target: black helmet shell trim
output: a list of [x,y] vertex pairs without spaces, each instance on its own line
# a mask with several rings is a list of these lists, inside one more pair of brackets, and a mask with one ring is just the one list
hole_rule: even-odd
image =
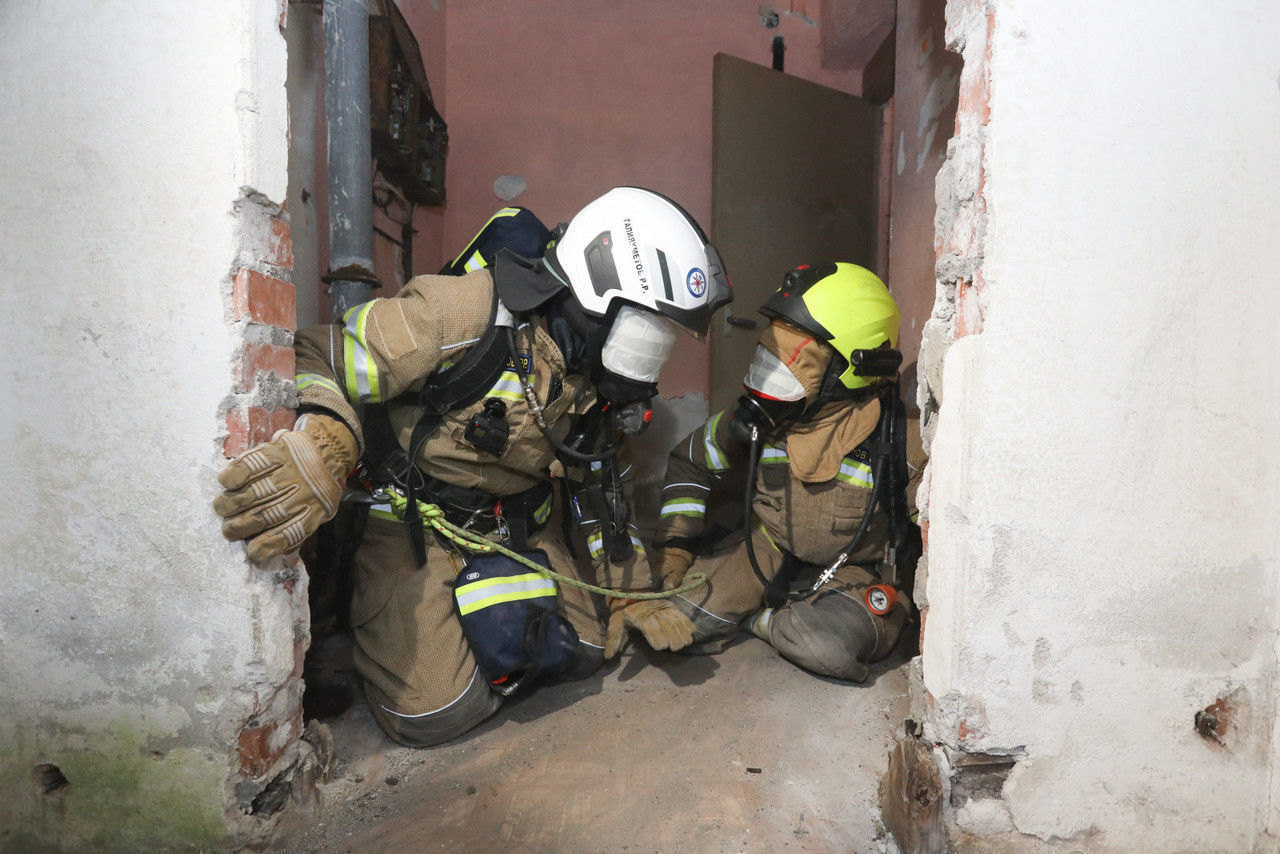
[[803,299],[804,294],[816,283],[837,272],[837,267],[833,262],[794,269],[788,272],[781,287],[759,309],[760,313],[771,319],[783,319],[827,342],[831,342],[834,336],[829,330],[815,319]]

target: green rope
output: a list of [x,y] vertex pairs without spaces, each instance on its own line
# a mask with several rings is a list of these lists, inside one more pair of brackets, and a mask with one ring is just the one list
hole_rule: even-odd
[[[698,572],[689,573],[682,585],[670,590],[649,592],[625,591],[596,586],[558,573],[531,560],[483,536],[467,530],[448,521],[441,507],[418,500],[417,504],[420,517],[425,528],[433,528],[446,538],[460,547],[470,551],[484,553],[497,552],[545,576],[565,584],[612,598],[638,600],[650,600],[670,598],[705,585],[708,580],[704,573]],[[404,519],[408,505],[407,498],[395,490],[387,489],[386,494],[397,517]]]

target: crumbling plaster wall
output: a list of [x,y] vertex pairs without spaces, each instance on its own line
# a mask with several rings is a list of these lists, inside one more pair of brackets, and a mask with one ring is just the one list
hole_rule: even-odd
[[[224,454],[291,420],[291,353],[286,359],[293,308],[287,223],[277,206],[286,195],[283,6],[274,0],[190,5],[142,0],[88,4],[24,3],[0,7],[0,149],[5,157],[0,192],[8,202],[0,243],[7,304],[0,443],[7,451],[0,482],[9,510],[0,517],[5,582],[0,589],[0,850],[142,850],[218,846],[229,838],[247,841],[265,828],[249,811],[269,805],[257,796],[309,751],[299,735],[300,656],[307,640],[305,576],[283,561],[261,569],[245,562],[243,547],[225,542],[210,506]],[[57,766],[67,785],[39,770]]]
[[1037,2],[1030,0],[950,0],[948,42],[965,57],[957,130],[938,187],[938,300],[922,346],[920,399],[931,449],[922,667],[924,732],[948,780],[952,763],[977,751],[1018,759],[995,798],[947,807],[952,828],[982,835],[1010,831],[1084,850],[1271,850],[1276,844],[1275,742],[1280,503],[1280,389],[1275,380],[1280,218],[1275,177],[1280,163],[1280,8],[1273,3]]
[[934,252],[935,177],[942,165],[955,122],[960,57],[945,48],[945,0],[901,0],[896,5],[895,83],[890,144],[891,216],[887,281],[902,311],[899,347],[904,353],[904,365],[911,366],[916,360],[923,328],[930,315],[935,287]]

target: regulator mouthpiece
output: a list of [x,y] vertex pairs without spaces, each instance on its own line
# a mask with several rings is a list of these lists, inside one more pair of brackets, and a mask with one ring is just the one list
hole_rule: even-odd
[[740,396],[732,413],[730,428],[732,437],[736,440],[745,443],[751,441],[751,428],[754,424],[760,435],[767,435],[779,432],[785,425],[797,419],[804,412],[805,400],[785,401],[759,397],[754,394],[748,393]]

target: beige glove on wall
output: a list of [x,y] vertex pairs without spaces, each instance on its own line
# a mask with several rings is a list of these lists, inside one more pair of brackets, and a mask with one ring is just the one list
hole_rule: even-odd
[[279,430],[270,441],[237,456],[217,477],[225,491],[214,499],[213,508],[223,518],[222,533],[230,540],[248,540],[248,557],[256,562],[297,550],[308,536],[336,513],[346,477],[357,460],[357,444],[350,430],[336,418],[309,412],[298,419],[293,431]]
[[689,568],[693,562],[693,554],[687,550],[668,547],[663,550],[660,571],[663,590],[670,590],[680,586]]
[[607,627],[604,657],[610,659],[617,655],[625,641],[625,628],[639,629],[651,647],[656,650],[668,649],[674,651],[680,650],[692,643],[695,626],[690,619],[668,600],[643,600],[628,603],[624,600],[610,600],[623,603],[621,607],[615,606]]

